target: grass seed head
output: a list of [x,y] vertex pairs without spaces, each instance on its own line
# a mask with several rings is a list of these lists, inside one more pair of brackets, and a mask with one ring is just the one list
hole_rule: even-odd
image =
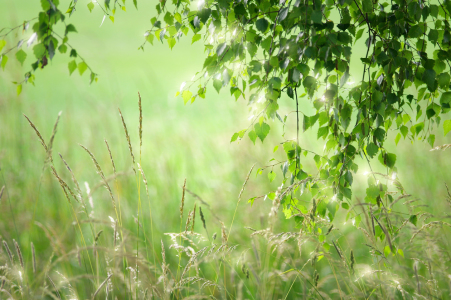
[[114,174],[116,174],[116,169],[114,161],[111,150],[110,149],[109,145],[106,139],[104,140],[107,147],[107,149],[109,153],[110,158],[112,165]]
[[22,254],[20,248],[18,244],[15,240],[13,240],[16,251],[18,255],[20,264],[22,268],[23,270],[24,268],[24,263]]
[[0,199],[1,201],[4,192],[5,186],[2,186],[1,190],[0,191]]
[[9,247],[6,241],[4,240],[3,239],[3,244],[6,251],[10,260],[11,264],[14,264],[13,256]]
[[36,273],[36,263],[35,248],[33,242],[31,242],[32,259],[33,271],[33,273]]
[[125,133],[129,148],[129,151],[132,159],[133,165],[133,169],[136,176],[135,162],[135,158],[134,156],[132,147],[129,134],[127,128],[126,124],[120,109],[118,107],[118,109],[122,122]]
[[185,178],[182,192],[182,196],[180,208],[180,215],[181,219],[183,218],[184,204],[185,196],[186,180]]
[[206,229],[206,223],[204,215],[202,211],[202,209],[203,208],[199,207],[199,211],[201,219],[201,220],[203,224],[204,229]]
[[46,152],[48,152],[48,148],[41,134],[32,121],[25,115],[24,116],[28,121],[30,125],[34,130],[40,141]]

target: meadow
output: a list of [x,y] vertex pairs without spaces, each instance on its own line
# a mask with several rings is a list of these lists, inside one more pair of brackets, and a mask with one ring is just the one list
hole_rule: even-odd
[[[125,12],[119,12],[114,23],[107,19],[101,26],[103,14],[97,7],[91,14],[85,6],[88,2],[82,0],[80,11],[72,17],[78,31],[70,43],[99,75],[99,82],[89,84],[88,75],[68,74],[68,56],[56,56],[46,68],[37,70],[35,85],[26,84],[18,97],[13,82],[21,78],[31,60],[22,65],[10,58],[8,70],[0,70],[0,188],[5,186],[0,201],[0,271],[1,299],[84,299],[100,297],[111,299],[206,299],[210,296],[220,299],[374,299],[382,297],[393,299],[399,296],[383,277],[365,270],[383,264],[387,266],[400,260],[407,290],[422,287],[417,297],[449,299],[450,228],[432,228],[430,233],[405,244],[403,256],[389,257],[387,261],[376,263],[368,248],[354,253],[357,273],[340,274],[350,262],[350,251],[365,243],[363,235],[354,234],[351,222],[337,217],[329,244],[339,248],[312,258],[316,244],[306,241],[302,252],[298,251],[298,241],[289,234],[300,230],[281,213],[271,214],[274,204],[264,197],[257,198],[251,207],[248,198],[263,196],[277,189],[276,181],[268,183],[267,170],[257,177],[256,170],[272,164],[270,159],[283,160],[282,148],[273,153],[269,149],[279,144],[295,135],[295,121],[291,117],[284,130],[278,119],[269,125],[274,129],[263,144],[259,141],[254,145],[248,138],[230,144],[232,134],[249,126],[247,101],[241,98],[236,101],[227,91],[215,92],[212,88],[205,98],[184,105],[183,100],[175,95],[183,81],[188,81],[202,66],[204,49],[201,44],[191,45],[191,38],[182,39],[172,50],[157,41],[142,51],[136,50],[143,42],[153,5],[143,2],[138,12],[130,4]],[[445,184],[451,184],[449,150],[431,152],[428,142],[401,140],[397,147],[389,133],[389,149],[398,154],[396,178],[421,207],[415,207],[449,223],[449,195]],[[39,8],[39,2],[17,1],[0,3],[0,28],[14,26],[32,17]],[[365,196],[368,166],[362,158],[355,180],[354,201],[361,201]],[[308,131],[300,135],[300,143],[310,149],[320,152],[324,145],[316,141],[316,133]],[[51,162],[26,116],[41,134],[46,145],[53,139]],[[419,250],[429,246],[442,254],[441,258],[431,254],[430,268]],[[65,181],[78,196],[66,195],[54,173]],[[443,128],[438,128],[435,145],[449,144],[449,135],[443,138]],[[287,114],[294,109],[292,99],[285,98],[282,105]],[[89,154],[81,145],[90,150],[102,171],[103,176]],[[375,158],[372,166],[376,173],[382,169]],[[186,223],[191,211],[195,208],[194,222]],[[129,142],[124,131],[123,119],[126,123]],[[27,38],[32,32],[16,33]],[[53,127],[61,111],[56,132]],[[359,279],[370,273],[368,282]],[[351,67],[359,71],[361,66],[357,63]],[[409,212],[411,207],[403,207],[401,211]],[[112,194],[103,186],[106,181]],[[222,246],[228,250],[217,251]]]

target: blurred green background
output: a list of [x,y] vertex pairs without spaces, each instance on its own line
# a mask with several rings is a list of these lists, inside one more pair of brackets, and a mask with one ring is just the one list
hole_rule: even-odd
[[[65,22],[75,24],[78,33],[71,34],[70,43],[99,76],[99,81],[90,85],[88,71],[81,78],[76,70],[70,77],[67,65],[71,59],[65,54],[58,53],[46,68],[36,70],[35,86],[25,84],[21,96],[16,96],[16,87],[11,81],[20,81],[32,62],[33,53],[23,45],[23,49],[29,54],[23,66],[18,63],[12,52],[6,68],[0,71],[0,185],[7,188],[0,204],[0,235],[4,240],[19,239],[26,249],[30,238],[43,252],[50,247],[43,232],[37,229],[29,230],[33,219],[53,229],[58,239],[69,241],[73,239],[72,213],[57,182],[47,168],[43,171],[45,152],[23,114],[31,119],[48,142],[58,111],[62,113],[53,148],[55,165],[59,174],[69,182],[71,178],[56,153],[60,153],[72,168],[84,191],[86,181],[92,189],[100,180],[88,155],[78,144],[82,144],[93,152],[106,175],[113,173],[104,138],[109,142],[117,169],[129,173],[119,179],[123,214],[131,224],[136,213],[138,191],[131,167],[131,160],[117,108],[121,108],[130,133],[135,156],[139,161],[138,115],[138,91],[141,95],[143,107],[143,143],[141,163],[148,182],[156,232],[179,232],[179,209],[183,180],[187,178],[187,188],[201,197],[226,224],[230,224],[241,187],[251,166],[258,168],[268,165],[271,158],[283,160],[284,154],[282,150],[272,153],[271,149],[284,140],[281,136],[283,127],[278,120],[270,121],[271,134],[263,144],[258,140],[255,147],[247,137],[240,142],[230,143],[231,135],[250,126],[247,101],[240,98],[237,102],[224,88],[219,95],[210,85],[205,99],[198,98],[193,104],[183,105],[183,99],[174,97],[182,82],[190,80],[195,73],[201,69],[205,53],[201,43],[191,44],[191,36],[183,37],[171,51],[166,43],[162,44],[155,40],[154,45],[146,44],[145,51],[137,50],[144,40],[143,32],[151,27],[150,18],[155,15],[154,3],[140,0],[138,12],[128,1],[127,12],[120,11],[116,13],[114,25],[107,17],[101,27],[103,12],[96,6],[91,14],[85,5],[91,1],[79,0],[76,12]],[[397,154],[398,177],[408,193],[428,201],[431,211],[440,212],[444,209],[445,183],[451,183],[449,150],[429,152],[430,146],[426,142],[401,140],[396,147],[394,143],[395,134],[390,134],[389,151]],[[270,184],[264,171],[263,176],[251,176],[235,219],[232,240],[246,239],[249,233],[243,227],[264,228],[271,203],[260,199],[251,207],[247,202],[247,198],[263,195],[276,188],[282,174],[277,167],[278,177]],[[0,28],[14,26],[34,17],[39,10],[39,1],[0,1]],[[101,187],[93,193],[94,218],[106,221],[113,212],[107,192]],[[359,174],[355,176],[354,197],[364,198],[366,179],[363,173],[370,170],[364,161],[360,161]],[[316,140],[316,130],[300,134],[301,147],[321,151],[325,143]],[[23,33],[19,30],[7,36],[8,48],[22,38],[29,39],[31,29]],[[285,138],[295,138],[295,114],[290,113]],[[282,112],[288,113],[296,108],[294,102],[284,97],[281,101]],[[449,142],[449,136],[444,138],[441,126],[436,132],[436,146]],[[360,77],[362,66],[355,60],[351,73],[356,72],[356,79]],[[301,100],[300,107],[305,112],[312,112],[309,100]],[[191,210],[195,199],[188,194],[185,206]],[[371,163],[375,171],[383,171],[376,159]],[[144,198],[144,211],[148,211],[148,201]],[[205,209],[207,219],[212,219],[211,213]],[[359,54],[360,49],[358,45],[352,52]],[[141,195],[145,195],[145,189],[141,184]],[[282,227],[291,228],[291,223]]]

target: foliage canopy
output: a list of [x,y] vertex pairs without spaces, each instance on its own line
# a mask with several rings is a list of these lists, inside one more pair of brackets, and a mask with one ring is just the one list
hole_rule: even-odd
[[[217,92],[227,88],[234,97],[246,99],[254,116],[250,127],[233,134],[232,142],[248,136],[254,143],[259,139],[263,142],[270,130],[269,120],[277,119],[284,125],[288,117],[279,115],[279,99],[285,94],[295,100],[298,136],[301,121],[303,130],[316,130],[318,139],[326,142],[324,154],[312,153],[320,176],[310,175],[302,169],[301,154],[311,155],[311,151],[304,149],[297,141],[287,141],[282,145],[288,159],[281,163],[284,184],[292,188],[307,187],[320,199],[351,199],[353,176],[359,167],[354,162],[356,157],[377,158],[391,173],[396,171],[396,156],[384,147],[389,129],[396,132],[396,144],[402,138],[427,140],[433,147],[435,139],[432,129],[441,123],[441,115],[449,112],[451,100],[449,66],[451,38],[449,21],[451,1],[432,3],[400,0],[392,2],[361,0],[320,1],[316,0],[204,1],[174,0],[162,1],[156,5],[157,16],[151,19],[151,28],[145,33],[146,41],[152,44],[155,40],[167,43],[171,49],[182,36],[192,31],[192,43],[203,40],[207,55],[201,70],[190,85],[183,85],[179,93],[185,102],[193,102],[198,97],[204,98],[210,82]],[[32,27],[34,33],[27,42],[28,47],[36,42],[32,49],[35,58],[23,81],[17,83],[19,94],[25,81],[34,83],[34,70],[44,68],[57,52],[68,53],[71,60],[68,65],[70,75],[77,69],[81,76],[89,69],[91,82],[97,81],[97,75],[68,42],[71,34],[77,32],[76,27],[66,22],[80,4],[73,0],[66,11],[60,9],[59,0],[42,0],[38,17],[6,32],[2,38],[15,29]],[[11,51],[22,65],[28,54],[21,49],[24,39],[1,54],[2,68],[6,66]],[[99,6],[112,22],[117,9],[125,10],[125,1],[107,1]],[[310,116],[303,113],[297,100],[307,97],[316,113]],[[361,62],[362,74],[350,74],[351,58]],[[382,193],[367,194],[369,201],[380,204]],[[64,34],[56,32],[55,25],[61,21],[65,25]],[[287,204],[287,218],[299,209]],[[443,122],[445,134],[451,129],[450,120]],[[377,188],[375,179],[369,181],[369,190]],[[353,49],[359,49],[359,43],[363,44],[364,51],[353,54]],[[96,2],[90,2],[87,9],[93,10]],[[1,49],[6,45],[6,40],[0,40]],[[383,191],[387,188],[382,185],[378,189]],[[318,122],[319,128],[312,129]]]

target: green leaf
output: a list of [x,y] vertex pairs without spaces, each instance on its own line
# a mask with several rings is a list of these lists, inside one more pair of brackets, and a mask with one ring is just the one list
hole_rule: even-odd
[[372,13],[373,11],[373,4],[371,0],[362,0],[362,12],[365,13]]
[[36,57],[36,58],[40,59],[44,56],[46,52],[46,48],[44,44],[43,43],[39,43],[33,47],[33,51]]
[[223,85],[223,82],[222,81],[218,79],[214,79],[213,84],[214,87],[217,92],[219,93],[219,92]]
[[181,24],[182,22],[182,18],[180,14],[181,13],[176,12],[174,15],[175,20],[179,23]]
[[430,134],[427,139],[428,143],[430,144],[432,148],[434,147],[435,137],[435,135],[434,134]]
[[349,208],[349,204],[345,202],[342,202],[341,206],[343,207],[341,208],[348,210]]
[[323,126],[325,127],[320,127],[318,130],[317,135],[317,139],[321,139],[319,138],[323,137],[323,139],[326,139],[329,132],[329,127],[327,126]]
[[428,37],[429,41],[435,44],[436,43],[437,43],[439,36],[438,30],[431,29],[429,32]]
[[268,173],[268,177],[270,182],[272,182],[276,177],[276,173],[273,171],[272,171]]
[[231,143],[237,140],[237,139],[239,135],[239,133],[234,133],[231,139],[230,143]]
[[422,80],[426,83],[428,90],[432,92],[436,90],[437,87],[435,83],[436,73],[435,71],[431,69],[427,69],[423,74]]
[[255,146],[255,140],[256,142],[257,135],[254,130],[253,130],[249,132],[248,135],[251,140],[254,144]]
[[2,50],[6,44],[6,41],[4,40],[0,40],[0,51],[2,51]]
[[146,40],[152,45],[153,45],[154,35],[152,34],[150,34],[146,36]]
[[375,138],[381,142],[383,142],[385,138],[385,130],[381,128],[377,128],[374,132],[373,134]]
[[401,137],[401,133],[398,133],[395,139],[395,144],[397,145]]
[[256,135],[259,137],[262,143],[268,134],[270,130],[270,126],[267,124],[263,122],[262,124],[258,123],[255,124],[254,127]]
[[380,195],[380,191],[379,187],[375,186],[376,185],[371,185],[366,189],[366,193],[369,198],[375,199]]
[[70,74],[71,75],[77,67],[77,65],[75,60],[71,60],[73,61],[69,62],[68,67]]
[[362,37],[364,30],[364,28],[363,28],[359,30],[356,35],[354,44]]
[[447,104],[451,102],[451,92],[446,92],[442,94],[440,99],[440,103],[443,104]]
[[220,57],[221,57],[222,53],[223,54],[227,47],[227,44],[226,43],[222,43],[220,44],[219,44],[216,50],[217,56]]
[[94,4],[95,3],[91,2],[87,4],[87,6],[90,12],[92,12],[92,11],[94,8]]
[[448,72],[444,72],[446,73],[442,73],[437,76],[437,79],[439,87],[443,89],[448,89],[450,82],[451,78]]
[[192,44],[197,41],[201,39],[202,37],[202,35],[200,34],[195,34],[192,39]]
[[67,24],[65,31],[65,35],[66,35],[70,32],[77,32],[77,31],[74,25],[73,24],[69,24],[68,26]]
[[175,45],[176,43],[176,39],[172,37],[170,37],[167,39],[168,45],[170,47],[171,51],[172,49]]
[[366,150],[367,154],[372,158],[376,155],[379,149],[375,144],[371,142],[367,145]]
[[63,44],[59,46],[58,49],[60,52],[61,53],[63,54],[67,52],[67,46],[64,44]]
[[410,221],[413,225],[417,226],[417,219],[418,221],[417,215],[411,215],[409,218],[409,223]]
[[96,78],[96,77],[95,73],[91,72],[90,77],[90,84],[92,84],[92,83]]
[[17,95],[20,95],[22,91],[22,84],[18,84],[17,87]]
[[287,7],[282,8],[279,12],[278,21],[278,22],[282,22],[287,17],[289,8]]
[[322,22],[322,11],[320,10],[317,10],[313,11],[311,15],[311,19],[313,22],[314,23],[321,24]]
[[408,133],[408,128],[406,126],[402,125],[400,128],[400,130],[402,134],[404,137],[405,139]]
[[418,24],[411,27],[408,34],[410,38],[418,38],[422,36],[423,34],[423,26],[421,26]]
[[170,12],[166,12],[166,13],[164,17],[164,21],[169,25],[173,25],[174,21],[173,21],[174,19],[171,13]]
[[260,18],[262,19],[258,19],[255,24],[257,29],[258,30],[262,32],[265,32],[267,29],[269,25],[269,22],[264,18]]
[[115,16],[109,16],[109,19],[114,23],[115,18],[113,17]]
[[84,75],[82,74],[87,70],[88,66],[85,62],[80,62],[77,67],[80,75]]
[[186,90],[182,92],[182,96],[185,106],[186,104],[189,100],[190,100],[192,96],[192,92],[188,90]]
[[203,8],[202,10],[197,13],[197,15],[202,23],[206,24],[206,23],[209,18],[211,14],[211,9],[207,8]]
[[445,137],[446,135],[451,129],[451,120],[445,120],[443,124],[444,132]]
[[27,54],[21,49],[15,53],[17,54],[15,55],[17,59],[21,64],[22,66],[27,56]]
[[388,245],[384,247],[384,256],[386,257],[391,253],[391,249],[389,245]]
[[1,66],[4,71],[4,69],[8,60],[8,56],[4,55],[2,55],[1,58]]
[[392,153],[381,153],[378,158],[381,163],[382,164],[390,168],[393,168],[396,162],[396,155]]

